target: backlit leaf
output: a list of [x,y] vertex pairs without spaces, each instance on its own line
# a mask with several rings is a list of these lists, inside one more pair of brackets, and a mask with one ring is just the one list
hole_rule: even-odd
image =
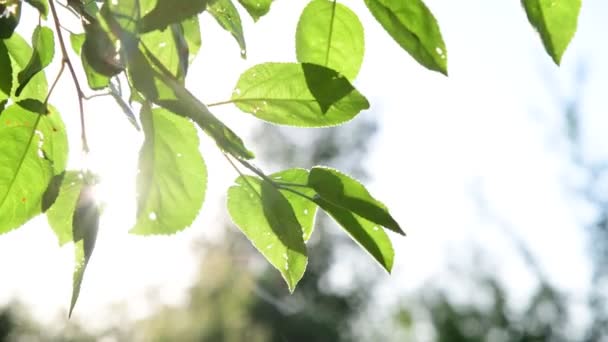
[[239,0],[239,2],[248,12],[255,21],[259,20],[259,18],[265,15],[269,12],[273,0]]
[[58,196],[53,204],[46,213],[48,222],[58,239],[60,246],[73,241],[73,218],[77,203],[84,183],[84,179],[80,172],[74,171],[70,171],[65,173],[61,183]]
[[85,54],[81,54],[81,61],[87,80],[88,86],[93,90],[100,90],[104,89],[108,87],[110,82],[110,77],[109,77],[98,72],[92,67],[87,58]]
[[78,55],[82,54],[81,53],[82,47],[83,44],[86,39],[86,34],[82,33],[78,34],[74,33],[70,35],[70,41],[73,51]]
[[5,233],[19,227],[32,218],[40,213],[42,209],[42,198],[52,178],[56,174],[61,173],[67,159],[67,146],[65,134],[61,120],[53,108],[49,107],[50,114],[42,115],[27,109],[17,104],[13,104],[2,112],[0,124],[0,234]]
[[361,246],[385,269],[390,272],[392,268],[394,259],[394,252],[392,244],[385,231],[377,225],[345,209],[323,199],[318,196],[315,200],[318,205],[327,213]]
[[334,169],[323,167],[314,167],[310,172],[308,183],[319,195],[323,199],[352,212],[372,222],[385,227],[400,234],[405,235],[403,231],[388,211],[387,207],[382,203],[371,196],[367,189],[358,181]]
[[85,271],[94,249],[97,237],[100,212],[98,204],[94,196],[94,185],[88,183],[85,178],[85,183],[80,192],[73,215],[73,220],[72,234],[74,243],[75,255],[75,261],[73,277],[73,287],[69,315],[71,316],[79,295]]
[[145,141],[140,153],[139,170],[137,181],[138,203],[137,223],[130,233],[145,235],[173,234],[191,225],[198,213],[203,203],[207,182],[207,171],[199,150],[199,139],[195,128],[190,121],[160,108],[152,109],[148,105],[144,105],[141,114],[141,120],[145,135]]
[[[290,204],[296,217],[302,228],[304,241],[308,241],[313,231],[316,214],[318,207],[315,203],[295,193],[285,190],[280,190],[280,191]],[[296,185],[292,188],[311,198],[316,194],[314,190],[306,186],[308,183],[309,172],[304,169],[288,169],[268,176],[273,180],[282,184],[289,184]]]
[[123,62],[121,58],[118,42],[114,36],[112,35],[103,27],[101,22],[94,21],[84,25],[86,36],[85,42],[83,44],[81,54],[86,63],[96,72],[107,77],[111,77],[121,72],[124,68]]
[[236,185],[231,186],[228,191],[227,207],[234,222],[262,255],[267,259],[270,264],[280,271],[290,290],[292,293],[303,275],[307,264],[307,254],[303,236],[303,232],[298,220],[285,196],[271,184],[254,177],[247,176],[246,178],[239,177],[236,181]]
[[158,0],[155,8],[141,19],[141,23],[140,32],[144,33],[151,31],[165,28],[171,24],[179,23],[202,12],[206,9],[208,1],[206,0]]
[[526,12],[529,21],[532,25],[539,33],[546,51],[557,65],[559,65],[562,57],[577,29],[577,23],[581,5],[581,0],[522,0],[521,2]]
[[436,19],[427,7],[422,0],[365,0],[366,5],[376,19],[399,45],[405,50],[422,65],[431,70],[438,71],[447,76],[447,51]]
[[150,53],[154,55],[173,76],[183,81],[188,67],[188,51],[180,51],[180,46],[178,46],[177,36],[174,30],[179,29],[179,25],[171,25],[163,30],[156,30],[145,34],[141,36],[141,41],[149,49]]
[[54,175],[58,175],[64,172],[67,165],[68,155],[68,144],[66,128],[60,115],[56,109],[48,104],[46,108],[44,107],[43,103],[33,100],[21,100],[18,104],[22,106],[29,102],[35,103],[39,109],[37,113],[43,113],[45,109],[49,111],[41,118],[38,129],[43,135],[44,142],[42,145],[42,151],[45,157],[52,162]]
[[186,19],[180,24],[182,31],[183,38],[187,44],[189,57],[188,58],[188,62],[191,64],[195,57],[198,53],[202,45],[200,26],[199,22],[198,17],[193,17]]
[[226,31],[230,32],[237,42],[240,48],[242,57],[246,59],[246,45],[241,20],[239,13],[231,0],[209,0],[207,10]]
[[87,80],[88,85],[91,89],[95,90],[99,90],[107,88],[110,84],[110,78],[106,76],[99,73],[93,69],[88,61],[87,57],[83,54],[81,54],[84,43],[86,39],[86,34],[71,34],[70,39],[71,45],[76,54],[81,56],[81,61]]
[[312,63],[325,66],[341,73],[351,80],[355,78],[359,71],[363,60],[364,52],[364,32],[363,27],[356,14],[343,4],[325,0],[314,0],[306,6],[301,15],[296,29],[296,52],[299,63]]
[[242,74],[233,93],[231,100],[240,109],[268,122],[285,125],[307,127],[321,127],[337,125],[350,120],[362,110],[369,108],[369,104],[366,98],[355,89],[346,78],[335,71],[325,67],[313,64],[283,63],[265,63],[254,66]]
[[[17,88],[17,74],[26,67],[32,55],[32,49],[24,39],[19,34],[15,33],[8,39],[3,41],[7,48],[12,61],[12,67],[14,76],[13,85],[13,90]],[[40,101],[44,101],[47,95],[48,87],[45,74],[41,72],[32,77],[19,96],[13,96],[14,102],[24,99],[32,99]]]
[[19,97],[24,88],[32,78],[34,76],[48,66],[51,62],[53,58],[55,48],[53,31],[50,28],[41,26],[37,26],[32,37],[32,43],[33,51],[30,59],[27,65],[18,75],[18,79],[19,85],[14,94]]
[[[149,53],[145,55],[138,50],[133,54],[129,56],[129,73],[130,79],[135,88],[148,100],[153,102],[175,114],[192,119],[200,128],[214,140],[220,149],[235,156],[247,159],[253,158],[253,154],[244,145],[241,139],[210,112],[206,106],[186,89],[183,84],[172,75],[156,57]],[[149,61],[153,62],[154,68],[150,65]]]

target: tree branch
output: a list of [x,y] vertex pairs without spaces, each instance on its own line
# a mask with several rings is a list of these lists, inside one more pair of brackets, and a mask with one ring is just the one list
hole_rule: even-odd
[[84,106],[83,102],[85,97],[79,82],[74,68],[69,58],[64,39],[63,38],[61,27],[55,5],[55,0],[49,0],[49,5],[53,18],[54,26],[55,26],[62,55],[62,68],[67,65],[69,71],[76,89],[78,100],[80,116],[82,148],[85,153],[89,153],[89,148],[86,133],[86,128],[84,114]]

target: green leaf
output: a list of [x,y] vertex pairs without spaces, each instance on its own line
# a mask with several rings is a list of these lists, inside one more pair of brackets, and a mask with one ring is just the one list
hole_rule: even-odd
[[399,45],[411,55],[416,60],[422,65],[431,70],[437,71],[447,76],[447,51],[437,21],[431,12],[421,0],[365,0],[366,5],[376,19]]
[[161,108],[151,109],[148,105],[144,105],[141,112],[141,120],[145,135],[145,141],[140,153],[139,172],[137,180],[138,198],[138,211],[136,224],[131,233],[142,235],[173,234],[190,226],[197,215],[203,203],[207,181],[207,173],[205,164],[199,150],[199,139],[195,128],[189,120],[175,115]]
[[352,212],[372,222],[380,225],[400,234],[405,235],[399,225],[390,214],[386,206],[381,202],[372,197],[366,188],[357,180],[334,169],[323,167],[314,167],[310,172],[308,183],[318,194],[323,199]]
[[[32,55],[32,49],[24,39],[19,34],[15,33],[8,39],[4,40],[10,56],[13,63],[12,67],[14,76],[13,85],[14,83],[13,89],[15,90],[18,82],[17,78],[17,74],[26,67]],[[19,96],[13,96],[14,102],[24,99],[32,99],[40,101],[44,101],[47,95],[48,89],[46,77],[42,72],[33,76]]]
[[206,0],[158,0],[155,8],[141,19],[141,23],[140,32],[144,33],[159,29],[163,29],[172,24],[179,23],[186,19],[197,15],[206,9],[208,1]]
[[82,54],[81,53],[82,47],[86,39],[86,35],[85,33],[81,33],[77,34],[76,33],[72,33],[71,35],[70,33],[70,41],[73,51],[78,55]]
[[[283,190],[279,190],[287,200],[291,206],[296,217],[302,229],[304,241],[308,241],[313,232],[315,219],[318,206],[313,202],[304,197],[289,191]],[[310,198],[314,197],[316,193],[313,189],[307,187],[309,174],[308,170],[295,168],[297,169],[288,169],[268,176],[273,180],[281,184],[290,185],[299,192]]]
[[230,32],[237,42],[240,48],[241,53],[241,57],[246,58],[246,45],[241,20],[239,13],[231,0],[210,0],[208,5],[207,10],[226,31]]
[[86,268],[89,262],[94,249],[98,230],[100,212],[99,207],[94,196],[94,185],[88,183],[85,178],[85,185],[83,186],[78,198],[73,216],[73,222],[72,231],[75,253],[75,264],[73,276],[73,287],[69,315],[70,317],[80,294],[80,290]]
[[93,90],[100,90],[104,89],[108,87],[110,83],[110,77],[109,77],[98,72],[92,67],[85,54],[81,54],[81,62],[87,79],[87,83],[89,87]]
[[539,33],[546,51],[557,65],[559,65],[562,57],[577,29],[577,23],[581,5],[581,0],[522,0],[521,2],[526,12],[528,19],[531,24]]
[[6,39],[11,37],[19,22],[21,13],[21,0],[5,0],[0,3],[0,39]]
[[183,39],[185,40],[189,55],[188,59],[188,63],[191,64],[198,53],[202,45],[200,26],[199,22],[198,17],[192,17],[182,21],[181,26]]
[[88,21],[90,22],[94,21],[99,11],[96,1],[84,0],[66,0],[69,7],[82,16]]
[[345,209],[323,199],[317,196],[314,201],[327,213],[358,243],[385,269],[390,273],[393,265],[394,257],[394,252],[392,244],[385,231],[375,224]]
[[5,233],[19,227],[32,218],[40,213],[42,208],[42,198],[52,178],[55,174],[61,173],[67,159],[67,140],[61,120],[53,108],[49,107],[50,114],[42,115],[27,109],[18,104],[14,104],[5,109],[2,113],[2,119],[0,126],[0,234]]
[[73,218],[77,203],[82,189],[84,185],[84,179],[81,173],[76,171],[68,171],[62,179],[58,195],[53,204],[46,213],[48,223],[56,235],[61,246],[73,240]]
[[325,66],[341,73],[350,80],[354,80],[360,69],[364,54],[364,29],[356,14],[342,4],[325,0],[314,0],[306,6],[301,15],[296,29],[296,52],[298,61],[304,63],[311,63]]
[[305,127],[323,127],[341,124],[352,119],[362,110],[370,108],[366,98],[355,89],[344,76],[331,69],[314,64],[282,63],[265,63],[254,66],[242,74],[233,93],[231,100],[240,109],[268,122],[285,125]]
[[119,1],[106,1],[100,10],[101,20],[103,22],[107,25],[112,34],[118,38],[122,38],[119,29],[130,34],[134,34],[138,33],[138,25],[141,15],[141,11],[140,0],[121,0]]
[[87,64],[97,73],[107,77],[111,77],[123,71],[124,67],[117,40],[105,29],[99,21],[94,21],[84,25],[86,35],[86,39],[82,46],[82,51],[83,61],[86,60]]
[[269,12],[273,0],[239,0],[239,2],[248,12],[255,21],[259,20],[259,18],[265,15]]
[[44,156],[53,163],[53,174],[56,175],[63,173],[67,165],[69,144],[67,138],[67,131],[59,113],[55,108],[49,105],[44,109],[44,104],[35,100],[21,100],[18,104],[22,106],[26,103],[31,102],[35,103],[40,109],[38,113],[43,114],[45,109],[47,111],[40,121],[38,129],[43,135],[43,140],[42,151]]
[[18,75],[18,79],[19,85],[14,94],[19,97],[24,88],[35,75],[40,72],[50,64],[53,58],[55,48],[53,31],[50,28],[41,26],[37,26],[33,33],[32,40],[33,51],[30,60],[26,66]]
[[[237,157],[248,159],[253,158],[253,153],[246,148],[240,138],[211,113],[205,105],[187,90],[181,82],[173,77],[160,61],[152,54],[146,53],[147,57],[137,49],[134,54],[129,55],[129,77],[134,87],[148,100],[153,102],[175,114],[192,119],[207,134],[212,137],[220,149]],[[149,63],[148,58],[153,62],[154,68]]]
[[246,178],[240,177],[236,180],[236,185],[231,186],[228,191],[227,207],[234,222],[262,255],[281,273],[292,293],[303,275],[307,264],[307,255],[306,248],[303,238],[303,231],[293,210],[285,196],[271,184],[254,177],[247,176]]
[[26,2],[38,10],[43,18],[46,19],[48,12],[49,9],[48,0],[25,0],[25,2]]
[[154,55],[172,75],[182,81],[185,79],[186,71],[188,67],[188,61],[189,55],[187,50],[183,51],[183,47],[178,45],[178,39],[181,33],[179,33],[180,27],[179,25],[169,25],[166,29],[153,31],[141,36],[141,40],[144,45],[148,47],[150,53]]
[[13,79],[12,66],[10,56],[7,48],[2,40],[0,40],[0,70],[3,70],[0,73],[0,101],[5,100],[9,98],[11,94]]

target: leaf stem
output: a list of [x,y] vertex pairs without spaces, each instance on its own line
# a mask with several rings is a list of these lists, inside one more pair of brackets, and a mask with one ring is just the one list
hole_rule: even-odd
[[293,193],[306,199],[316,204],[318,204],[316,200],[314,198],[300,192],[294,189],[288,187],[280,186],[279,189],[287,191]]
[[266,181],[273,185],[274,187],[279,188],[278,184],[272,179],[268,177],[265,173],[255,166],[245,160],[241,159],[242,158],[237,158],[238,161],[244,166]]
[[55,5],[55,0],[50,0],[49,5],[53,18],[54,25],[56,30],[62,55],[62,64],[67,66],[77,93],[80,117],[82,148],[85,154],[89,153],[89,148],[86,133],[86,128],[84,114],[84,94],[80,85],[74,68],[69,58],[68,54],[62,33],[61,27]]
[[226,153],[223,153],[224,156],[228,161],[231,165],[245,182],[250,189],[257,195],[257,197],[261,199],[261,194],[257,192],[257,191],[253,185],[251,184],[247,178],[236,165],[229,157]]
[[234,100],[227,100],[225,101],[217,102],[209,104],[206,104],[207,107],[211,107],[218,106],[222,105],[231,104],[235,102]]
[[310,186],[306,184],[300,184],[287,182],[275,181],[276,184],[282,187],[284,186],[295,187],[306,188],[310,188]]
[[[282,182],[278,182],[270,178],[266,175],[258,168],[254,166],[248,162],[239,158],[235,158],[248,169],[249,169],[264,180],[269,183],[273,186],[278,190],[285,190],[291,192],[304,198],[316,204],[317,204],[315,199],[294,189],[290,188],[290,186],[299,187],[308,187],[307,185],[292,183]],[[241,177],[254,192],[256,192],[254,187],[251,185],[246,177],[229,157],[226,153],[223,153],[224,156]]]
[[104,93],[99,93],[86,96],[84,96],[82,97],[86,100],[91,100],[100,97],[112,96],[113,95],[112,92],[102,92]]

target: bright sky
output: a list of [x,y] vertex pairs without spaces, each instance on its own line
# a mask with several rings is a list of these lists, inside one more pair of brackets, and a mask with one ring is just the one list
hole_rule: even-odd
[[[472,195],[473,187],[481,188],[487,207],[502,220],[508,223],[531,249],[553,281],[573,295],[589,287],[590,270],[580,226],[590,215],[574,205],[565,185],[570,175],[559,143],[561,114],[552,89],[571,96],[576,68],[584,62],[590,74],[584,96],[586,116],[594,120],[589,135],[598,145],[592,150],[606,153],[608,142],[601,140],[608,110],[601,88],[606,90],[608,50],[604,36],[608,29],[603,13],[608,13],[608,3],[601,0],[584,0],[578,33],[558,69],[544,52],[517,1],[449,0],[426,1],[438,19],[448,48],[449,79],[420,67],[384,33],[365,9],[362,1],[345,0],[360,16],[366,29],[366,58],[356,84],[373,106],[361,116],[378,117],[382,127],[368,163],[374,180],[368,184],[374,194],[383,200],[408,230],[407,238],[393,236],[397,255],[393,276],[386,276],[386,293],[399,293],[416,288],[460,258],[467,259],[473,244],[491,249],[497,271],[517,295],[524,296],[533,284],[526,269],[502,231],[480,216]],[[216,239],[215,228],[224,206],[223,194],[235,175],[205,137],[202,144],[209,170],[210,184],[202,214],[191,229],[170,238],[143,238],[126,235],[134,221],[134,178],[140,139],[117,107],[107,100],[94,100],[85,104],[92,150],[90,163],[105,179],[101,192],[108,201],[95,253],[89,265],[75,314],[77,319],[107,315],[109,304],[126,300],[132,313],[139,315],[146,313],[146,291],[151,285],[160,288],[161,302],[178,302],[194,276],[196,259],[192,256],[191,245],[195,238]],[[205,103],[228,99],[240,73],[250,66],[267,61],[295,61],[294,38],[296,20],[306,0],[277,0],[270,14],[255,24],[244,14],[249,60],[240,60],[238,46],[205,14],[203,21],[203,49],[191,70],[189,86]],[[16,297],[30,305],[41,319],[49,319],[67,310],[71,291],[72,248],[60,248],[42,216],[18,230],[0,237],[0,304]],[[51,101],[60,109],[70,132],[72,168],[80,166],[78,113],[72,85],[66,76]],[[255,120],[229,106],[213,110],[248,141],[248,129]]]

